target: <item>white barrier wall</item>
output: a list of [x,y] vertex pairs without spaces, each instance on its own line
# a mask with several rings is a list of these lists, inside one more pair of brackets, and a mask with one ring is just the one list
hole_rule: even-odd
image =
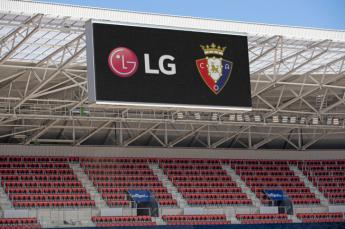
[[4,218],[24,218],[29,217],[29,213],[28,210],[4,210],[3,212]]
[[78,146],[35,146],[13,145],[8,145],[4,144],[0,146],[0,155],[22,155],[51,156],[79,156],[102,157],[157,157],[162,158],[166,157],[185,158],[213,158],[246,159],[271,159],[294,160],[320,160],[341,159],[345,159],[345,150],[308,150],[304,151],[288,150],[252,150],[230,149],[179,148],[162,148],[158,147],[154,148],[144,147],[126,147]]
[[264,206],[260,207],[260,213],[263,214],[277,214],[278,212],[278,207],[269,207]]
[[102,208],[100,214],[100,216],[122,216],[123,214],[123,208]]
[[329,212],[345,212],[345,206],[343,205],[337,205],[333,206],[329,206]]

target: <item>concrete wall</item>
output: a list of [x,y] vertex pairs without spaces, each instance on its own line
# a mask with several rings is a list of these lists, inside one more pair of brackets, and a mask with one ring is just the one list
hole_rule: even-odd
[[273,159],[296,160],[318,160],[341,159],[345,159],[345,150],[309,150],[305,151],[287,150],[259,150],[223,149],[171,148],[127,147],[129,148],[121,147],[83,146],[46,146],[38,146],[12,145],[0,144],[0,155],[17,155],[58,156],[76,156],[105,157],[154,157],[197,158],[218,158],[241,159]]

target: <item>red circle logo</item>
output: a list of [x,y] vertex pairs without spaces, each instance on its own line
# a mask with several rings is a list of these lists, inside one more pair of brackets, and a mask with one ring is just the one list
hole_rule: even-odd
[[132,50],[125,47],[120,47],[113,49],[110,53],[108,59],[108,63],[109,67],[114,74],[122,78],[128,78],[132,76],[136,73],[139,64],[138,59],[136,55]]

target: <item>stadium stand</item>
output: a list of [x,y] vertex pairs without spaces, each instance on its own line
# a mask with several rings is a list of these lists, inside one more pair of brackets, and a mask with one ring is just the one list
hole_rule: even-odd
[[132,189],[141,190],[148,190],[152,191],[160,206],[176,206],[177,203],[167,191],[167,190],[153,173],[153,171],[149,168],[148,161],[142,158],[81,158],[80,164],[83,169],[105,200],[108,206],[129,206],[130,202],[126,196],[127,191]]
[[241,221],[241,224],[259,224],[276,223],[280,223],[278,224],[285,223],[292,223],[292,220],[288,218],[287,214],[236,214],[236,218]]
[[314,186],[318,188],[329,201],[330,203],[335,204],[341,204],[345,203],[345,161],[326,160],[328,161],[307,161],[298,163],[298,168],[303,171],[303,174],[312,182]]
[[289,167],[289,163],[297,163],[292,161],[270,160],[223,160],[223,163],[229,164],[236,172],[246,184],[253,191],[263,204],[269,204],[270,201],[262,191],[266,189],[279,189],[285,191],[295,205],[316,204],[320,204],[320,200],[305,186],[304,182],[299,179]]
[[230,224],[231,222],[226,220],[226,216],[223,214],[211,214],[209,215],[163,215],[162,218],[168,225],[213,225],[226,224]]
[[186,200],[188,204],[195,206],[196,205],[250,205],[251,201],[241,190],[233,180],[227,175],[226,171],[222,169],[219,160],[186,159],[159,159],[159,165],[160,167]]
[[10,157],[2,156],[0,159],[0,172],[1,184],[15,208],[30,208],[63,207],[89,207],[95,205],[94,201],[91,200],[89,195],[69,166],[68,162],[75,160],[77,158],[58,157]]
[[[342,199],[342,181],[341,176],[344,170],[344,161],[293,161],[271,160],[188,159],[136,158],[84,157],[48,157],[26,156],[0,156],[0,174],[1,184],[8,196],[14,208],[40,208],[71,207],[75,208],[96,206],[70,166],[69,163],[78,163],[100,193],[102,197],[110,207],[131,207],[130,201],[127,197],[127,191],[132,189],[151,190],[161,206],[176,208],[176,200],[154,173],[149,164],[157,164],[185,199],[190,206],[221,208],[231,204],[235,207],[252,206],[249,198],[224,170],[221,164],[227,164],[234,170],[251,190],[261,201],[264,206],[270,202],[262,191],[267,188],[284,190],[292,200],[295,205],[304,204],[319,204],[320,202],[305,184],[289,169],[289,164],[297,165],[304,174],[333,203],[343,203],[336,199]],[[175,215],[164,214],[161,218],[164,223],[170,225],[188,225],[231,224],[225,214]],[[149,216],[92,216],[91,220],[97,227],[122,226],[150,226],[157,225],[155,220]],[[242,224],[290,223],[294,221],[286,214],[235,214],[235,219]],[[306,213],[296,213],[297,218],[306,223],[331,222],[345,222],[343,213]],[[2,218],[0,222],[1,228],[21,229],[41,228],[36,218],[24,218],[20,219]]]
[[94,216],[90,219],[96,224],[97,227],[103,227],[124,226],[153,226],[157,224],[153,222],[150,216]]
[[0,228],[3,229],[36,229],[41,228],[41,226],[38,222],[36,218],[0,218]]
[[295,215],[305,223],[311,223],[330,222],[345,222],[344,215],[344,213],[340,212],[336,212],[338,213],[298,213]]

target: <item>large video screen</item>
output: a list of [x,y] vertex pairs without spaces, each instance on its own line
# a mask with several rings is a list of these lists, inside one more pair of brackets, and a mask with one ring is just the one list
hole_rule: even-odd
[[251,98],[248,53],[247,36],[193,31],[114,24],[107,24],[89,21],[86,26],[88,86],[89,100],[97,103],[142,106],[179,107],[204,109],[240,109],[247,110],[251,108]]

